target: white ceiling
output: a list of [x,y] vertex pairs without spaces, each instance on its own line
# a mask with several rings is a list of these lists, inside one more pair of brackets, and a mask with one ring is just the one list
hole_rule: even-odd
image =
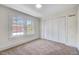
[[46,15],[56,14],[57,13],[62,12],[75,7],[78,5],[76,4],[42,4],[42,8],[38,9],[35,7],[35,4],[25,4],[24,6],[28,7],[33,10],[39,13],[40,13],[40,14],[45,16]]

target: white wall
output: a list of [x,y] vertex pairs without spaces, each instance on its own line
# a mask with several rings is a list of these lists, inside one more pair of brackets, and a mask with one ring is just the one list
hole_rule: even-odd
[[26,36],[25,37],[21,37],[18,39],[7,39],[9,38],[8,33],[9,33],[8,29],[9,31],[8,25],[9,21],[8,18],[9,20],[8,15],[10,14],[14,15],[12,14],[18,14],[22,16],[24,15],[24,14],[16,11],[8,8],[0,5],[0,51],[8,48],[13,47],[20,44],[30,41],[36,39],[40,37],[39,27],[40,25],[39,26],[40,22],[39,24],[39,19],[35,19],[34,21],[36,25],[35,28],[35,34]]
[[77,46],[79,50],[79,8],[78,6],[77,13]]
[[[77,13],[76,8],[74,8],[69,10],[68,10],[64,12],[56,14],[56,15],[47,16],[42,18],[42,20],[41,25],[42,23],[41,28],[42,26],[41,32],[41,36],[42,38],[50,40],[59,42],[64,43],[68,45],[76,47],[77,43],[77,37],[76,39],[77,31],[77,25],[76,21],[77,23],[76,15],[76,11]],[[73,14],[76,16],[70,17],[69,16],[69,15],[73,15]]]

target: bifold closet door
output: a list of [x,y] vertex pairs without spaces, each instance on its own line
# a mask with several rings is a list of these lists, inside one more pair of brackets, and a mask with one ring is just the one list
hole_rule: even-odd
[[62,43],[65,43],[66,41],[66,17],[63,16],[63,17],[58,18],[58,41]]
[[[58,42],[59,41],[58,38],[58,18],[55,19],[50,22],[52,22],[50,26],[52,27],[51,28],[51,33],[50,36],[51,34],[51,39],[54,41]],[[51,25],[52,25],[53,26],[51,26]]]
[[67,17],[67,27],[68,39],[67,41],[68,45],[73,45],[73,47],[76,43],[76,31],[77,27],[76,26],[76,16],[70,16],[72,17]]

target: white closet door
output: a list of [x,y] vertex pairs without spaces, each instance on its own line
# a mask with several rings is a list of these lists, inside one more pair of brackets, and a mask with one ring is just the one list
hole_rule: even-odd
[[76,16],[71,16],[73,17],[68,17],[67,22],[67,28],[68,36],[68,40],[67,41],[68,45],[73,45],[74,47],[76,40]]
[[54,41],[58,42],[58,19],[53,20],[50,22],[52,22],[51,25],[52,25],[51,28],[51,39]]
[[64,17],[60,17],[58,20],[58,41],[62,43],[65,43],[66,41],[66,18]]

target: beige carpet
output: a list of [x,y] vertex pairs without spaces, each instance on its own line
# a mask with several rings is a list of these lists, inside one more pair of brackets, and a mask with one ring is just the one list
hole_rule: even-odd
[[40,39],[38,40],[36,40],[29,43],[24,44],[20,46],[10,49],[6,50],[7,51],[0,52],[0,54],[5,55],[77,55],[78,54],[78,50],[75,48],[67,46],[63,44],[51,41]]

